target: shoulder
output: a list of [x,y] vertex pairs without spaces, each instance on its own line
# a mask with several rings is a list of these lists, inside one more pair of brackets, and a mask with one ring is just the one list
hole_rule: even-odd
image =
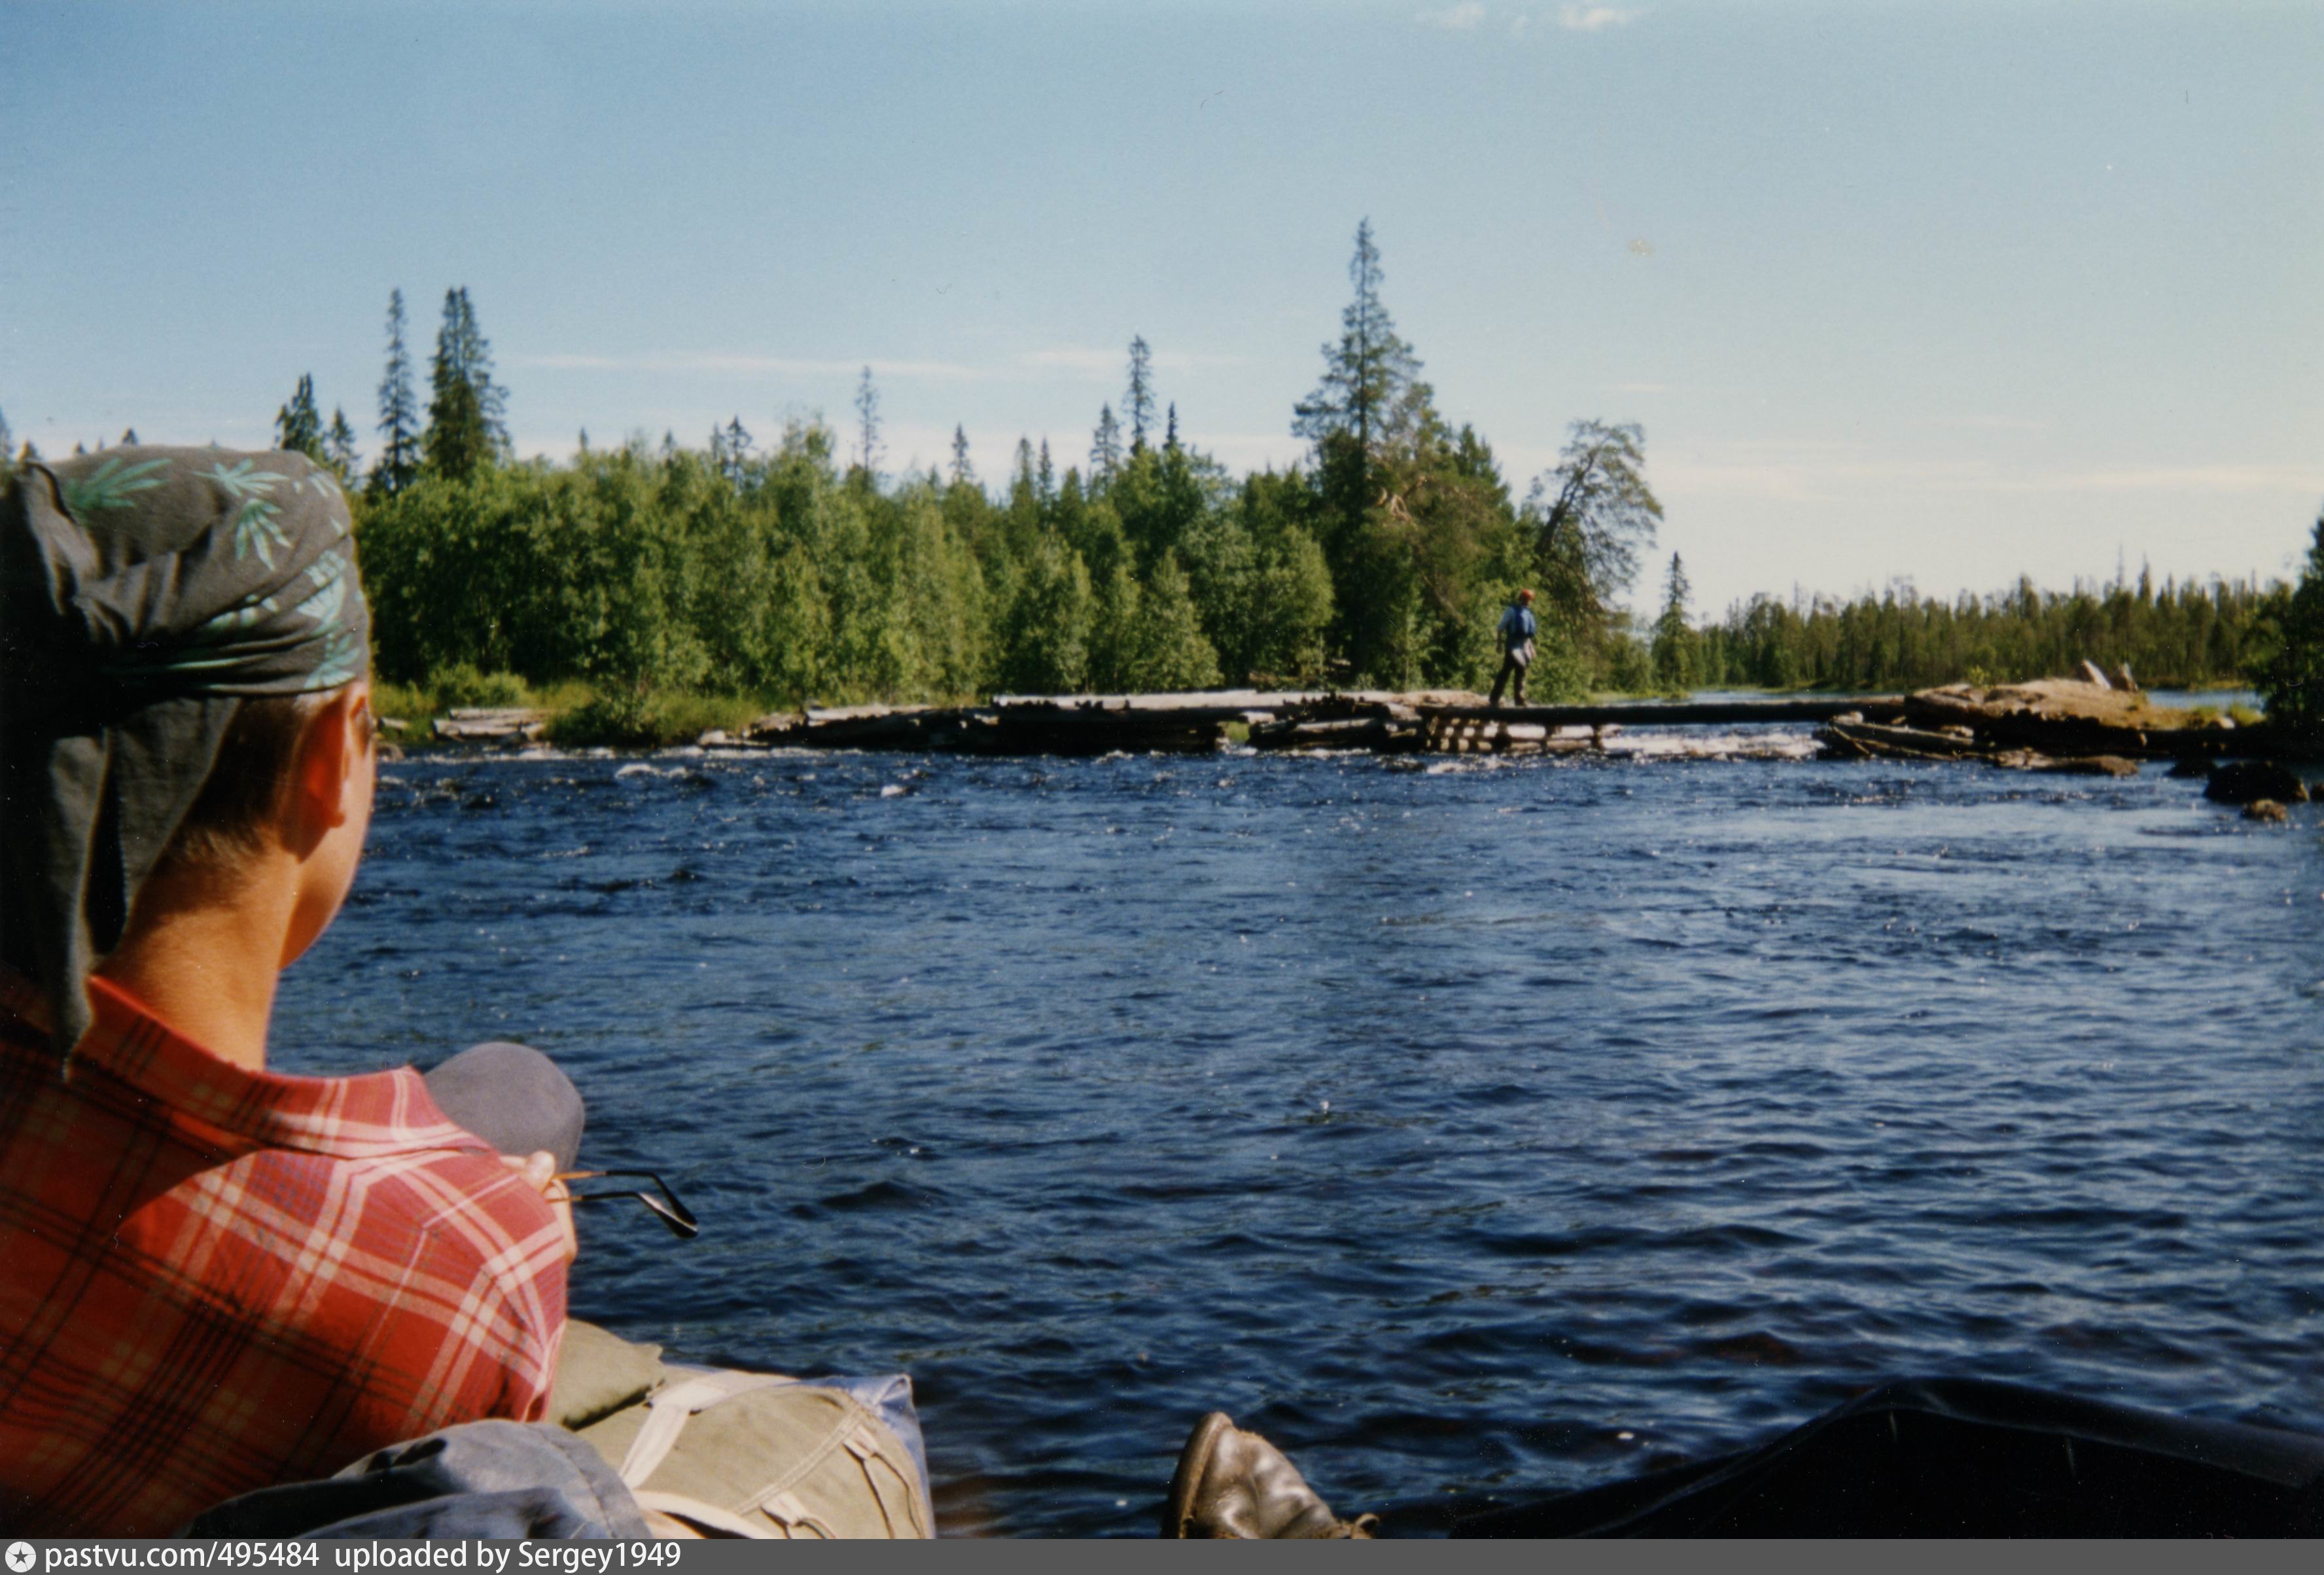
[[[335,1174],[327,1184],[343,1193],[346,1208],[332,1231],[347,1270],[341,1290],[356,1300],[373,1300],[384,1339],[402,1349],[403,1359],[500,1375],[495,1382],[521,1394],[547,1388],[566,1312],[567,1240],[557,1217],[537,1192],[495,1156],[484,1152],[438,1150],[374,1158],[326,1161]],[[313,1156],[285,1155],[274,1163],[294,1165]]]

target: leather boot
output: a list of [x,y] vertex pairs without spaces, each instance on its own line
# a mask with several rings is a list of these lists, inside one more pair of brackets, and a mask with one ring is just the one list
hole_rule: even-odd
[[1224,1413],[1213,1412],[1200,1420],[1181,1455],[1163,1514],[1162,1536],[1172,1539],[1295,1539],[1371,1538],[1378,1517],[1367,1514],[1351,1522],[1337,1518],[1283,1453],[1259,1434],[1237,1429]]

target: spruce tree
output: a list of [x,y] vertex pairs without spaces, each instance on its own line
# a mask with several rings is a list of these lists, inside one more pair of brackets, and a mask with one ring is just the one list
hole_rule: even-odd
[[880,451],[880,427],[878,394],[873,381],[872,369],[867,364],[863,367],[854,403],[859,424],[858,465],[868,485],[877,488]]
[[[325,448],[329,465],[344,483],[352,483],[359,466],[359,458],[355,445],[355,433],[341,407],[335,407],[334,415],[325,438]],[[126,435],[124,440],[134,442],[133,432]]]
[[1335,442],[1351,446],[1350,457],[1361,468],[1376,459],[1397,411],[1418,376],[1421,365],[1410,345],[1399,337],[1379,293],[1384,276],[1368,218],[1360,223],[1349,272],[1356,293],[1342,313],[1342,332],[1338,343],[1323,345],[1325,371],[1316,390],[1295,407],[1294,434],[1316,443],[1321,463],[1331,464]]
[[383,438],[383,447],[370,476],[369,486],[376,493],[391,497],[408,487],[416,475],[420,457],[420,413],[412,384],[411,365],[405,344],[405,307],[399,287],[392,290],[387,319],[388,341],[386,367],[378,392],[381,419],[377,428]]
[[950,481],[954,486],[973,485],[976,480],[975,473],[970,459],[970,446],[963,427],[956,425],[951,449]]
[[724,428],[714,428],[713,438],[714,461],[731,485],[739,492],[744,484],[746,462],[754,445],[752,437],[742,425],[737,413]]
[[440,355],[433,373],[429,424],[422,439],[422,462],[430,472],[450,480],[464,481],[475,474],[489,459],[490,446],[483,413],[473,385],[449,370]]
[[2253,674],[2264,701],[2269,723],[2290,751],[2311,758],[2324,754],[2324,514],[2319,515],[2302,577],[2287,600],[2268,616],[2266,633],[2273,648]]
[[427,429],[421,439],[422,459],[429,468],[447,479],[464,480],[506,454],[511,445],[501,417],[505,394],[492,381],[490,349],[480,331],[465,286],[447,290],[431,373],[431,396]]
[[[1337,343],[1322,346],[1325,370],[1316,390],[1295,406],[1294,433],[1314,444],[1318,535],[1333,576],[1342,651],[1359,672],[1401,685],[1416,671],[1424,640],[1418,627],[1421,569],[1414,555],[1426,543],[1406,502],[1386,484],[1392,450],[1414,461],[1437,425],[1413,347],[1399,336],[1380,296],[1383,272],[1368,218],[1360,223],[1348,273],[1354,289]],[[1414,465],[1403,479],[1416,494],[1423,490],[1421,467]]]
[[1665,692],[1679,693],[1692,689],[1697,678],[1697,640],[1688,619],[1688,604],[1691,590],[1679,554],[1674,553],[1669,566],[1663,610],[1654,627],[1651,650],[1655,687]]
[[493,460],[505,463],[512,455],[512,444],[505,423],[506,390],[493,378],[490,345],[483,336],[466,287],[457,290],[459,333],[457,345],[458,366],[475,388]]
[[1121,465],[1123,456],[1120,426],[1109,404],[1102,406],[1101,416],[1093,434],[1090,457],[1090,478],[1093,491],[1102,490],[1111,484]]
[[1129,379],[1124,412],[1129,421],[1130,437],[1130,452],[1133,455],[1143,452],[1147,446],[1147,435],[1153,422],[1154,404],[1149,347],[1141,336],[1132,337],[1129,349]]
[[1174,553],[1166,552],[1157,564],[1140,596],[1139,616],[1129,642],[1133,653],[1126,686],[1136,692],[1213,688],[1220,680],[1220,668],[1215,649],[1203,631],[1186,577]]
[[14,467],[13,436],[4,413],[0,413],[0,480],[13,474]]
[[301,453],[319,464],[327,461],[323,438],[323,428],[314,399],[311,373],[300,375],[290,401],[279,409],[275,424],[274,447],[281,451]]

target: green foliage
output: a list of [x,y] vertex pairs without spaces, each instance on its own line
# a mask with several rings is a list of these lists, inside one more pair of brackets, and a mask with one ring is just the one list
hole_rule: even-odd
[[1215,649],[1204,633],[1184,573],[1174,553],[1166,553],[1144,588],[1130,576],[1126,563],[1117,562],[1106,593],[1099,597],[1098,625],[1093,635],[1093,686],[1100,691],[1134,693],[1208,688],[1219,684],[1220,671]]
[[1088,572],[1079,554],[1058,539],[1046,538],[1036,543],[1013,584],[1002,634],[999,682],[1002,689],[1021,694],[1068,693],[1082,690],[1089,677],[1090,641],[1097,607]]
[[2166,584],[2158,590],[2144,574],[2135,585],[2078,585],[2069,593],[2042,592],[2024,578],[2009,591],[1979,598],[1965,593],[1954,601],[1921,597],[1907,585],[1846,602],[1825,596],[1784,602],[1762,594],[1730,608],[1721,622],[1700,629],[1700,681],[1702,685],[1892,690],[1957,682],[1999,684],[2065,674],[2088,659],[2108,669],[2126,665],[2142,686],[2181,688],[2238,680],[2265,645],[2264,615],[2283,594],[2246,583]]
[[881,453],[879,401],[871,367],[867,364],[862,369],[858,391],[854,401],[858,418],[859,434],[857,469],[866,484],[876,486]]
[[1644,684],[1616,681],[1617,669],[1629,675],[1627,624],[1615,603],[1636,581],[1641,552],[1653,541],[1664,511],[1645,480],[1644,434],[1638,426],[1579,419],[1572,424],[1558,465],[1535,480],[1520,515],[1520,530],[1528,543],[1528,565],[1545,622],[1554,622],[1577,665],[1600,674],[1612,686],[1633,691]]
[[1129,370],[1123,412],[1129,422],[1130,455],[1143,454],[1148,448],[1148,437],[1153,424],[1154,404],[1150,349],[1141,336],[1134,336],[1129,346]]
[[404,339],[406,322],[404,303],[400,288],[392,290],[387,318],[388,340],[386,364],[378,391],[380,419],[377,429],[383,439],[382,450],[366,486],[374,495],[392,495],[405,489],[416,477],[420,457],[420,413],[412,384],[411,365]]
[[343,483],[353,484],[359,469],[359,456],[355,446],[355,432],[342,408],[335,407],[334,414],[323,441],[327,462]]
[[472,664],[460,663],[431,676],[430,688],[436,706],[445,709],[458,707],[513,707],[530,705],[533,701],[529,686],[515,674],[504,672],[480,673]]
[[2304,753],[2324,753],[2324,515],[2319,516],[2306,565],[2297,586],[2266,610],[2261,640],[2262,654],[2253,668],[2253,677],[2265,703],[2267,719]]
[[549,741],[562,747],[653,747],[675,742],[649,690],[617,686],[597,694],[586,703],[552,718],[546,733]]
[[327,463],[323,426],[314,395],[311,374],[301,374],[290,400],[279,409],[274,428],[274,447],[281,451],[301,453],[318,464]]
[[423,464],[435,475],[456,482],[466,480],[483,467],[507,457],[511,447],[504,419],[505,391],[492,380],[490,347],[482,334],[465,286],[447,291],[435,355],[431,365],[431,393],[428,427],[420,442]]
[[1698,681],[1698,638],[1689,622],[1687,609],[1691,587],[1685,576],[1679,554],[1672,554],[1663,610],[1655,625],[1651,647],[1651,664],[1655,688],[1665,693],[1683,694],[1692,690]]

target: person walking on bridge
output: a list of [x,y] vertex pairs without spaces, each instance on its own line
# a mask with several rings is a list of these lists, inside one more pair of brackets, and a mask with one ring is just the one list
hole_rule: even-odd
[[1535,655],[1537,622],[1531,609],[1535,593],[1530,589],[1521,589],[1515,603],[1503,611],[1499,628],[1504,656],[1489,699],[1489,705],[1498,707],[1505,686],[1514,676],[1514,700],[1518,706],[1526,705],[1526,676]]

